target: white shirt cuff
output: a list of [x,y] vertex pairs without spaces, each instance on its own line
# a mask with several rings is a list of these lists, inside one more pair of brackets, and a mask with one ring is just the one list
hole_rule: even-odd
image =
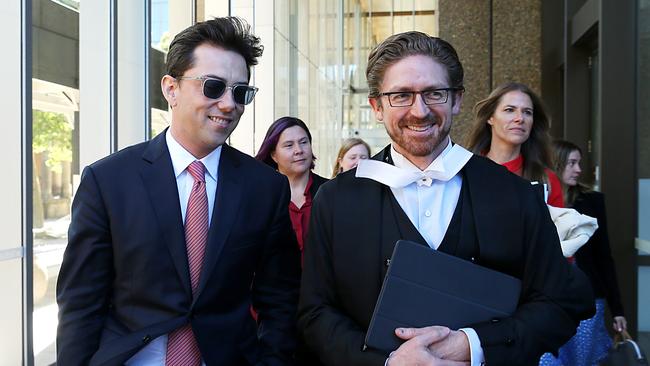
[[471,362],[471,366],[479,366],[484,364],[484,355],[480,340],[476,332],[473,328],[461,328],[459,330],[464,332],[468,338],[470,348]]

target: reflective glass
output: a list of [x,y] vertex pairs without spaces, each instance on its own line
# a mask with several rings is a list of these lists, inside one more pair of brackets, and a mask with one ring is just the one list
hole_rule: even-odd
[[55,342],[58,310],[55,297],[55,287],[67,241],[67,232],[70,221],[70,209],[76,183],[79,179],[79,66],[79,1],[65,0],[35,0],[34,4],[33,21],[33,59],[32,101],[33,109],[32,129],[33,189],[33,297],[34,301],[33,322],[34,359],[36,365],[52,365],[56,360]]
[[[637,141],[638,207],[638,231],[636,241],[636,247],[640,256],[650,256],[650,205],[650,106],[647,102],[650,98],[650,0],[638,0],[638,68],[639,72],[638,91],[638,114],[636,135]],[[641,347],[645,349],[647,353],[650,348],[650,312],[646,310],[650,308],[650,266],[638,265],[638,340]]]

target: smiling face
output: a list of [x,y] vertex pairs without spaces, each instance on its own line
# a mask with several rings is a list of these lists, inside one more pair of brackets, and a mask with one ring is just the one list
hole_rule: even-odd
[[571,186],[576,186],[578,183],[579,177],[582,171],[580,166],[581,158],[581,153],[577,150],[572,150],[568,156],[567,160],[566,165],[562,174],[562,180],[566,185]]
[[298,176],[309,172],[312,166],[313,158],[312,150],[310,141],[306,132],[301,126],[293,126],[284,130],[280,135],[275,149],[271,154],[271,158],[275,161],[278,166],[278,171],[287,176]]
[[[458,93],[454,96],[451,91],[446,103],[440,104],[426,105],[420,94],[416,95],[413,105],[406,107],[392,107],[385,96],[369,99],[377,120],[383,122],[397,152],[422,169],[430,164],[446,146],[446,141],[451,127],[453,115],[458,114],[462,100],[462,93]],[[442,65],[429,56],[421,55],[415,55],[406,57],[387,68],[380,87],[380,92],[417,91],[450,87],[448,73]]]
[[[210,99],[203,95],[202,80],[178,80],[166,74],[162,80],[161,84],[165,97],[172,108],[172,121],[170,130],[173,136],[180,144],[197,158],[202,158],[225,142],[237,125],[245,107],[234,102],[230,88],[219,99]],[[207,76],[223,80],[228,85],[248,83],[248,70],[244,59],[240,54],[210,45],[206,43],[199,46],[193,51],[193,66],[184,73],[182,77],[198,77]]]
[[531,99],[528,94],[515,90],[507,93],[502,96],[494,112],[487,122],[491,126],[492,142],[493,145],[509,146],[518,148],[529,138],[533,123],[533,104]]
[[356,167],[361,159],[369,159],[369,153],[365,145],[361,144],[357,144],[350,148],[344,155],[339,162],[341,168],[341,172],[344,172]]

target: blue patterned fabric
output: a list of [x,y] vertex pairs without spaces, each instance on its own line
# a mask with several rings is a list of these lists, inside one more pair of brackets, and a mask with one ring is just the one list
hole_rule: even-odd
[[546,353],[541,357],[539,366],[589,366],[596,365],[606,357],[608,352],[612,345],[612,340],[609,336],[605,327],[604,315],[605,303],[605,299],[596,299],[596,312],[595,316],[589,319],[581,321],[574,336],[564,345],[560,348],[558,358],[554,357],[551,353]]

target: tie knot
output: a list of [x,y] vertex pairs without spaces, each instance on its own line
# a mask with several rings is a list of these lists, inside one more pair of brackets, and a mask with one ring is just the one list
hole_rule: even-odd
[[196,181],[205,182],[205,167],[201,161],[193,161],[187,168],[187,169],[194,179]]

